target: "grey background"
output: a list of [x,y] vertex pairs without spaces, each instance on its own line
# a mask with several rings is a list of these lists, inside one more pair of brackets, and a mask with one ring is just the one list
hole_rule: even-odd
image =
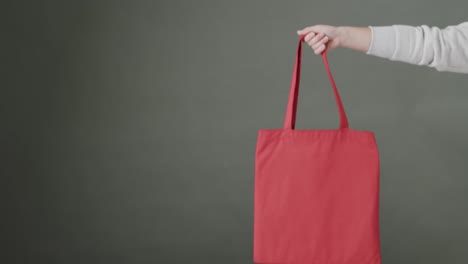
[[[1,114],[2,241],[1,263],[252,263],[252,249],[254,152],[257,129],[282,127],[297,40],[296,30],[307,25],[322,24],[363,26],[396,24],[445,26],[466,20],[467,1],[259,1],[12,1],[3,3]],[[387,264],[420,263],[468,263],[468,232],[467,178],[468,140],[468,92],[466,75],[438,72],[433,69],[389,61],[350,50],[338,49],[327,55],[353,129],[375,130],[381,154],[381,234],[383,262]],[[337,128],[338,120],[330,84],[320,57],[305,49],[297,129]]]

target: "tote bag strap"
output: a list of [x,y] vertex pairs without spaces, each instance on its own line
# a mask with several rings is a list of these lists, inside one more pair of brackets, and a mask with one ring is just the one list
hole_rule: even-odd
[[[290,90],[287,108],[284,124],[284,129],[294,129],[295,127],[297,105],[299,88],[301,67],[302,47],[302,43],[304,39],[305,35],[302,35],[299,40],[294,68]],[[339,111],[340,121],[340,129],[345,129],[349,127],[347,118],[340,96],[331,72],[326,54],[324,51],[321,55],[327,71],[334,93],[337,106]]]

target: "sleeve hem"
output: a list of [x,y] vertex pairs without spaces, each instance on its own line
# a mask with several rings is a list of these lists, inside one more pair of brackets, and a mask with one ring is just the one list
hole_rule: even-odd
[[374,41],[374,31],[373,27],[369,25],[368,28],[370,29],[371,35],[371,40],[368,48],[366,52],[366,54],[370,54],[370,52],[372,48]]

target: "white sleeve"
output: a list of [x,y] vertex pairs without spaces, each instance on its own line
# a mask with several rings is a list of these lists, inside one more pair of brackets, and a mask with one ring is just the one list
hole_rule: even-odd
[[439,71],[447,71],[461,73],[468,73],[468,21],[463,23],[448,26],[442,29],[434,26],[430,27],[426,25],[415,26],[403,25],[377,26],[367,26],[371,29],[372,35],[370,47],[366,53],[395,61],[399,61],[419,65],[424,65],[434,68]]

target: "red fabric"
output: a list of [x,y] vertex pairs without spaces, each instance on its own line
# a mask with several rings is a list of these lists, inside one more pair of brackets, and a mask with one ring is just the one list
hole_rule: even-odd
[[315,129],[295,130],[295,123],[299,86],[302,44],[303,35],[299,42],[284,125],[283,129],[262,129],[258,131],[255,161],[254,226],[254,263],[285,264],[381,264],[379,229],[379,155],[373,131],[350,130],[344,108],[330,70],[326,53],[321,54],[331,82],[339,112],[340,124],[339,129]]

